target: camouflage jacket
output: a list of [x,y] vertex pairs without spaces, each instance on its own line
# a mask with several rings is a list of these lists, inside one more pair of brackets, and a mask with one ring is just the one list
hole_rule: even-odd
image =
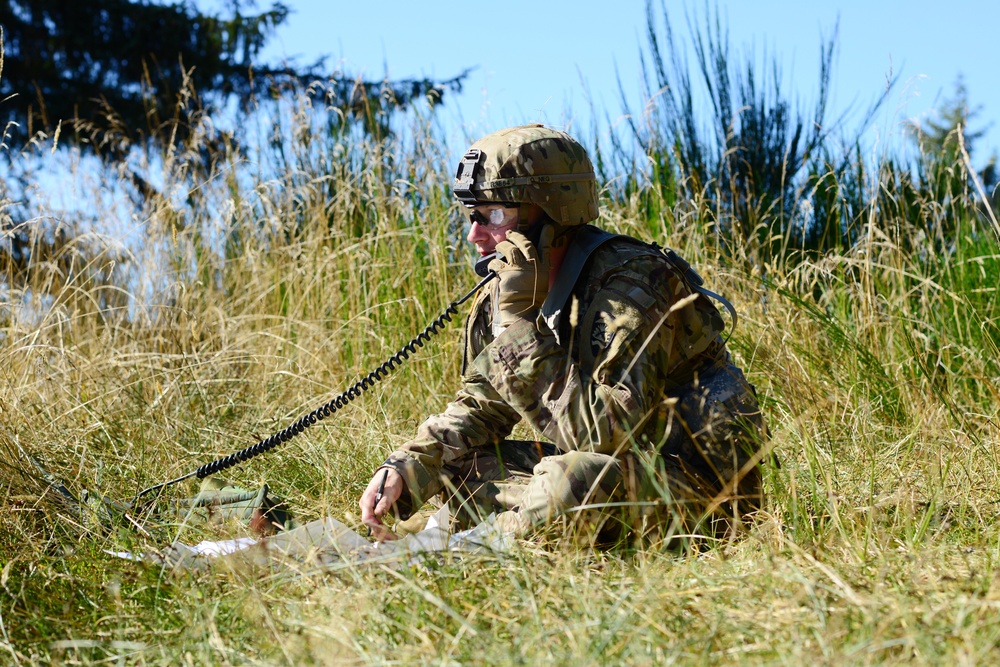
[[[494,336],[490,290],[484,289],[476,299],[466,324],[462,378],[465,385],[443,413],[430,417],[420,425],[416,437],[397,449],[384,464],[401,472],[416,505],[442,489],[442,469],[477,448],[494,447],[522,419],[565,452],[575,450],[614,454],[628,449],[633,440],[656,443],[663,420],[655,417],[663,408],[665,392],[690,381],[697,369],[724,362],[727,356],[721,335],[725,322],[709,298],[691,290],[681,268],[670,262],[658,248],[627,237],[615,237],[594,250],[575,282],[564,308],[551,308],[547,301],[536,321],[520,321]],[[564,278],[562,268],[550,296]]]

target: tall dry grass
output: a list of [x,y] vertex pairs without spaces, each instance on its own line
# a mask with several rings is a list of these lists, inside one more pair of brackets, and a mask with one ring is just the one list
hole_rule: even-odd
[[[734,542],[677,553],[646,544],[594,552],[546,535],[520,544],[509,557],[449,557],[401,572],[354,567],[332,572],[215,569],[179,575],[114,559],[102,550],[146,549],[203,535],[155,529],[146,537],[123,524],[106,529],[60,500],[42,468],[79,497],[83,489],[117,499],[255,441],[338,393],[414,335],[474,281],[456,210],[449,200],[446,148],[419,119],[399,138],[378,143],[354,131],[320,126],[304,97],[258,128],[254,150],[219,137],[207,118],[177,149],[147,149],[135,159],[160,181],[156,194],[98,212],[125,222],[121,237],[100,236],[96,227],[54,246],[49,217],[9,221],[53,253],[41,253],[23,269],[7,265],[0,345],[0,655],[9,664],[95,664],[587,663],[982,664],[997,661],[1000,635],[998,398],[1000,391],[997,239],[988,219],[980,218],[965,166],[943,202],[921,184],[901,192],[899,170],[876,169],[856,217],[857,243],[808,256],[761,252],[759,234],[735,234],[719,243],[719,199],[652,184],[602,204],[602,225],[672,246],[697,265],[711,287],[732,299],[742,316],[731,347],[762,395],[776,459],[765,466],[768,501],[746,535]],[[457,389],[461,328],[455,325],[398,372],[333,419],[228,474],[247,488],[267,482],[305,519],[328,514],[348,520],[372,468]],[[94,187],[129,190],[133,180],[124,172]],[[53,138],[39,137],[33,150],[44,160]],[[934,235],[942,218],[953,231]]]

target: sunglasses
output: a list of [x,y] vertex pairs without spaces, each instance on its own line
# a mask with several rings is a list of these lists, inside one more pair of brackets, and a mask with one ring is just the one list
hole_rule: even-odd
[[496,230],[513,223],[511,216],[508,211],[517,209],[519,204],[498,204],[496,207],[488,209],[484,212],[480,210],[467,210],[467,217],[471,223],[476,223],[488,229]]

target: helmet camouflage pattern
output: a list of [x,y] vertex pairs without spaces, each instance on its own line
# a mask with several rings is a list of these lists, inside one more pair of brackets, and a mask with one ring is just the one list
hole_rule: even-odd
[[541,207],[549,217],[564,226],[582,225],[596,219],[599,213],[596,180],[592,163],[583,147],[566,133],[535,124],[509,128],[488,135],[476,141],[464,155],[459,165],[453,185],[454,195],[467,207],[496,202],[501,203],[535,204]]

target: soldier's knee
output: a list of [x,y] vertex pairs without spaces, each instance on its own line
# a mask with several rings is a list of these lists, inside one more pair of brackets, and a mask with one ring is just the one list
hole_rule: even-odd
[[621,479],[620,463],[616,458],[606,455],[587,452],[570,452],[565,454],[543,458],[534,468],[534,473],[539,483],[543,484],[554,505],[563,509],[589,502],[602,502],[609,498]]
[[535,475],[554,475],[585,479],[596,479],[604,470],[616,470],[618,466],[617,460],[613,457],[601,454],[574,451],[564,454],[545,457],[535,466],[533,471]]
[[525,526],[535,526],[551,522],[560,516],[569,513],[575,519],[585,516],[574,511],[586,507],[592,509],[612,499],[621,484],[622,477],[620,461],[610,456],[586,452],[571,452],[566,454],[544,457],[534,468],[532,478],[525,491],[519,511],[514,513]]

